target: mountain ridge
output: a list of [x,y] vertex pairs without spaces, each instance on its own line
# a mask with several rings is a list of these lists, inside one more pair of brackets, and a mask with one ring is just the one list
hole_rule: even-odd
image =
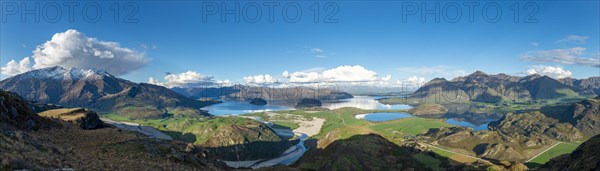
[[[62,105],[69,107],[86,107],[101,112],[113,112],[130,115],[135,118],[154,118],[161,117],[169,112],[169,110],[177,108],[188,108],[196,110],[192,115],[207,115],[206,113],[196,109],[212,104],[211,102],[202,102],[192,99],[186,97],[161,86],[143,83],[136,83],[120,78],[114,76],[105,71],[92,69],[86,70],[73,68],[67,69],[58,66],[29,71],[0,81],[0,88],[4,90],[14,92],[29,100]],[[144,112],[130,114],[132,108],[140,109]]]
[[481,71],[477,71],[469,75],[455,78],[451,80],[447,80],[444,78],[435,78],[431,80],[412,93],[410,97],[416,99],[421,98],[425,100],[432,100],[444,102],[467,102],[471,101],[480,102],[488,102],[493,103],[505,100],[520,101],[543,100],[562,98],[570,98],[578,96],[588,96],[597,95],[596,92],[600,94],[600,77],[592,77],[585,79],[581,79],[567,78],[558,80],[550,77],[534,74],[521,77],[504,74],[487,74]]

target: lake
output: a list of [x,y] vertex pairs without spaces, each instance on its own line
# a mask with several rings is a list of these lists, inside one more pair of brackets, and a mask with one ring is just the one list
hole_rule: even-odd
[[355,118],[360,119],[364,119],[373,122],[381,122],[391,120],[406,118],[413,117],[415,117],[407,113],[401,112],[392,112],[390,113],[376,113],[360,114],[355,116]]
[[283,105],[270,104],[266,105],[253,105],[248,102],[238,101],[223,101],[223,103],[213,105],[202,108],[203,110],[207,110],[210,114],[219,116],[222,115],[236,115],[250,113],[270,111],[288,110],[292,110],[294,108]]
[[403,104],[395,105],[391,105],[383,104],[376,100],[377,99],[381,97],[373,96],[356,96],[353,98],[349,99],[335,100],[325,101],[323,105],[324,108],[332,109],[336,109],[344,107],[354,107],[362,109],[371,110],[398,110],[411,109],[412,107],[413,106]]
[[[223,103],[212,105],[201,109],[208,110],[210,114],[217,115],[236,115],[250,113],[270,111],[293,110],[293,103],[286,102],[270,101],[268,105],[253,105],[243,101],[223,101]],[[388,105],[380,103],[375,99],[382,98],[375,96],[356,96],[350,99],[324,101],[322,107],[330,109],[336,109],[344,107],[354,107],[369,110],[405,110],[413,108],[412,106],[403,104],[395,105]],[[453,125],[470,127],[476,130],[487,130],[487,125],[491,122],[497,120],[497,118],[488,118],[490,117],[482,114],[450,114],[442,116],[442,117],[447,119],[446,122]],[[369,121],[376,122],[380,122],[411,117],[416,117],[407,113],[401,112],[393,112],[391,113],[374,113],[358,115],[356,116]],[[450,110],[460,109],[460,107],[450,106]]]

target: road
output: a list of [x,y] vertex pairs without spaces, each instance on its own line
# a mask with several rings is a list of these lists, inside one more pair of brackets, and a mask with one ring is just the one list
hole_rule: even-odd
[[532,160],[536,158],[540,155],[544,153],[558,145],[559,144],[564,142],[558,142],[556,143],[552,146],[548,148],[543,151],[532,157],[528,160],[525,162],[530,162]]
[[486,162],[491,163],[490,161],[484,159],[469,155],[453,151],[448,150],[441,148],[438,147],[430,144],[424,143],[425,144],[428,146],[444,151],[455,154],[457,154],[468,157],[469,158]]

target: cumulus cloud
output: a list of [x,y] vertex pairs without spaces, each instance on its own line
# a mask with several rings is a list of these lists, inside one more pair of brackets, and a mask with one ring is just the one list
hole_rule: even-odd
[[243,77],[243,79],[247,82],[245,83],[256,84],[269,84],[279,82],[279,81],[270,75],[268,74],[264,74],[266,75],[261,75],[251,76]]
[[405,82],[406,83],[422,84],[426,82],[424,77],[412,76],[408,78],[407,78]]
[[373,71],[365,69],[365,68],[359,65],[351,66],[343,65],[345,66],[341,66],[320,72],[295,72],[290,74],[287,70],[282,75],[287,78],[289,78],[289,82],[354,82],[377,81],[377,73]]
[[405,74],[416,75],[414,76],[433,78],[438,77],[442,77],[450,79],[450,78],[454,78],[460,76],[464,76],[468,74],[464,69],[456,67],[441,65],[437,65],[439,66],[423,67],[403,67],[396,69],[399,71]]
[[580,47],[573,47],[575,48],[559,49],[555,49],[549,50],[528,52],[522,56],[522,59],[529,61],[540,62],[549,62],[574,65],[585,66],[600,67],[600,62],[598,58],[588,58],[582,57],[585,53],[586,48]]
[[583,36],[573,35],[569,35],[561,39],[556,41],[556,43],[568,43],[581,44],[585,44],[589,38],[590,37]]
[[55,66],[61,66],[67,68],[93,69],[92,68],[105,70],[114,75],[122,75],[145,66],[149,61],[145,54],[134,50],[122,47],[116,42],[102,41],[92,37],[88,37],[84,34],[76,30],[71,29],[61,33],[57,33],[48,41],[41,45],[37,46],[33,52],[33,56],[35,63],[32,67],[36,69]]
[[0,68],[1,74],[4,75],[8,76],[12,76],[26,72],[32,70],[31,65],[29,57],[26,57],[24,58],[18,62],[17,62],[14,60],[9,61],[6,65]]
[[545,75],[550,77],[559,79],[568,77],[572,76],[572,72],[564,69],[560,67],[556,67],[539,65],[538,66],[534,66],[531,68],[525,71],[525,73],[529,75],[534,74]]
[[[169,88],[178,87],[188,88],[186,87],[195,87],[203,85],[210,85],[214,84],[213,77],[204,75],[196,72],[194,71],[188,71],[183,73],[175,74],[169,74],[164,77],[165,82],[160,82],[159,80],[152,77],[150,77],[148,83],[167,87]],[[226,81],[221,81],[222,83],[229,82],[228,80],[224,80]]]

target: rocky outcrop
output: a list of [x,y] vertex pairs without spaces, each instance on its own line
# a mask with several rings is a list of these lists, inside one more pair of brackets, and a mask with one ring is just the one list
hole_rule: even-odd
[[482,158],[486,158],[498,160],[515,161],[523,161],[532,156],[527,156],[523,153],[529,148],[538,148],[551,145],[552,141],[548,138],[537,136],[528,137],[518,134],[504,134],[498,131],[489,131],[487,130],[474,132],[472,128],[464,127],[453,127],[449,128],[443,128],[433,129],[429,131],[424,135],[417,138],[425,141],[445,147],[461,151],[465,151]]
[[77,125],[81,128],[86,130],[91,129],[95,129],[103,127],[103,123],[96,112],[88,110],[81,108],[73,108],[71,109],[59,109],[49,110],[39,113],[39,115],[44,117],[57,118],[69,122],[71,122]]
[[322,106],[322,102],[320,100],[316,99],[315,99],[303,98],[305,99],[301,99],[296,105],[295,108],[300,108],[298,109],[305,108],[313,108],[320,107]]
[[501,132],[505,134],[518,134],[529,137],[536,136],[545,136],[550,138],[557,139],[563,141],[575,141],[584,138],[584,135],[577,129],[568,123],[559,123],[559,120],[552,118],[548,117],[540,112],[533,112],[529,113],[522,113],[518,114],[510,113],[506,114],[503,118],[497,121],[490,123],[489,126],[490,130],[496,130]]
[[422,104],[414,108],[409,111],[412,115],[442,115],[448,112],[448,110],[443,106],[439,104],[431,103],[424,103],[426,104]]
[[252,99],[249,103],[255,105],[266,105],[267,103],[268,102],[264,99],[260,98],[256,98]]
[[577,170],[600,170],[600,135],[598,135],[593,137],[586,141],[570,154],[566,154],[552,159],[548,162],[538,168],[538,170],[551,171]]
[[590,99],[577,103],[570,106],[566,113],[571,118],[570,122],[586,136],[591,137],[600,134],[600,99]]

